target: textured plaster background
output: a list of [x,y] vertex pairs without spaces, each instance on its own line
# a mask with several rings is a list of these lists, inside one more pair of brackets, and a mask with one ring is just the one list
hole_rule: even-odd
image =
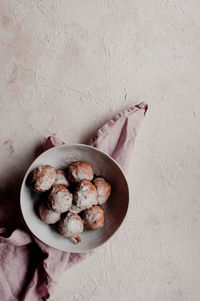
[[[131,104],[146,101],[149,105],[149,110],[141,129],[132,158],[128,175],[131,193],[130,207],[127,218],[116,236],[87,260],[65,273],[50,301],[161,301],[199,301],[200,292],[200,131],[200,0],[115,0],[98,0],[70,1],[66,0],[42,1],[8,0],[0,2],[0,157],[1,166],[0,181],[2,208],[7,205],[5,195],[12,190],[13,185],[19,185],[22,175],[38,152],[38,148],[44,137],[55,132],[69,143],[86,141],[91,133],[117,112]],[[0,216],[2,221],[5,216],[1,211]]]

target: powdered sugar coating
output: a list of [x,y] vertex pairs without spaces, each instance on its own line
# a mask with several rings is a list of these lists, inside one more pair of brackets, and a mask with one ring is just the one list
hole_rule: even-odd
[[41,220],[47,224],[54,224],[60,220],[60,214],[48,209],[45,203],[46,202],[41,202],[38,209],[40,218],[41,218]]
[[56,172],[56,176],[55,180],[54,185],[58,185],[59,184],[63,185],[67,187],[69,187],[69,181],[67,179],[65,172],[62,170],[57,170]]
[[100,228],[103,227],[104,223],[104,212],[101,206],[93,206],[90,208],[85,210],[83,217],[84,222],[87,228],[91,230],[95,230]]
[[96,204],[97,200],[97,192],[96,188],[90,181],[86,180],[83,180],[77,185],[74,196],[73,205],[75,205],[75,207],[81,211],[91,207],[92,205]]
[[77,206],[72,204],[71,208],[68,210],[72,213],[77,213],[77,214],[81,212],[83,210],[81,208],[77,207]]
[[80,181],[85,179],[91,181],[93,178],[93,169],[91,165],[89,163],[81,161],[78,161],[71,164],[68,169],[69,180],[74,183],[76,183],[80,182]]
[[83,232],[83,228],[84,228],[82,219],[76,214],[72,213],[68,213],[68,215],[63,219],[61,219],[58,225],[58,230],[60,234],[66,237],[73,237]]
[[49,195],[47,204],[49,209],[61,214],[67,211],[68,211],[72,204],[72,201],[73,197],[69,190],[63,185],[61,185],[60,184],[52,187],[52,188]]
[[39,167],[33,170],[29,176],[29,183],[32,189],[37,192],[44,192],[50,189],[53,184],[54,184],[56,176],[56,172],[52,166],[48,165],[42,165],[44,166],[39,166]]
[[97,190],[97,204],[101,204],[105,203],[108,199],[110,195],[111,191],[111,187],[109,183],[105,181],[105,179],[101,177],[96,177],[93,182]]

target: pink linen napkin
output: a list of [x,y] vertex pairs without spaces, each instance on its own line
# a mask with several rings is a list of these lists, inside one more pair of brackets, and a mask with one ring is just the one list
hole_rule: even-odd
[[[86,253],[69,253],[58,250],[48,246],[40,241],[30,233],[24,225],[21,225],[11,233],[5,228],[0,228],[0,262],[1,266],[0,275],[0,301],[35,301],[46,300],[50,295],[63,272],[68,268],[89,256],[92,252]],[[96,147],[110,155],[120,164],[123,169],[127,169],[127,165],[139,128],[140,124],[144,117],[148,107],[144,102],[120,113],[98,130],[95,136],[91,138],[89,145]],[[55,136],[51,136],[44,142],[44,150],[65,143]]]

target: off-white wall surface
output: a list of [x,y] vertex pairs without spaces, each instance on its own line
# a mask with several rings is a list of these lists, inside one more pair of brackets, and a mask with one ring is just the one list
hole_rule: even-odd
[[131,160],[128,175],[131,193],[130,205],[128,215],[120,230],[110,241],[84,262],[69,270],[63,275],[55,292],[49,301],[199,301],[200,293],[200,123],[200,0],[115,0],[93,0],[71,1],[65,0],[43,1],[8,0],[0,2],[0,149],[1,170],[0,175],[0,188],[5,189],[17,176],[21,177],[37,153],[37,148],[45,136],[55,132],[68,143],[86,141],[90,135],[94,131],[117,112],[133,103],[144,101],[149,104],[149,109],[140,131]]

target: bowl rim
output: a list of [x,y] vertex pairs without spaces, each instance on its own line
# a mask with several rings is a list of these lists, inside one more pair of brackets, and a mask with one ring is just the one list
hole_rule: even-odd
[[[50,247],[64,252],[77,253],[86,253],[94,250],[100,247],[109,241],[118,231],[127,216],[128,211],[129,207],[129,202],[130,194],[128,182],[127,178],[122,168],[116,160],[109,155],[103,151],[95,147],[86,144],[78,143],[74,143],[72,144],[64,144],[52,147],[49,149],[44,151],[35,158],[29,166],[24,175],[21,186],[20,191],[20,207],[21,215],[26,226],[34,237],[35,237],[40,241],[46,245]],[[51,152],[53,149],[69,147],[75,147],[77,146],[92,149],[95,151],[99,152],[106,156],[117,165],[117,166],[120,170],[125,180],[125,181],[127,188],[127,206],[125,214],[121,222],[118,227],[115,231],[109,238],[99,245],[95,247],[88,250],[78,250],[68,251],[58,248],[55,247],[48,244],[39,238],[32,230],[29,226],[24,215],[22,207],[22,191],[25,184],[25,181],[30,170],[35,161],[46,152]]]

